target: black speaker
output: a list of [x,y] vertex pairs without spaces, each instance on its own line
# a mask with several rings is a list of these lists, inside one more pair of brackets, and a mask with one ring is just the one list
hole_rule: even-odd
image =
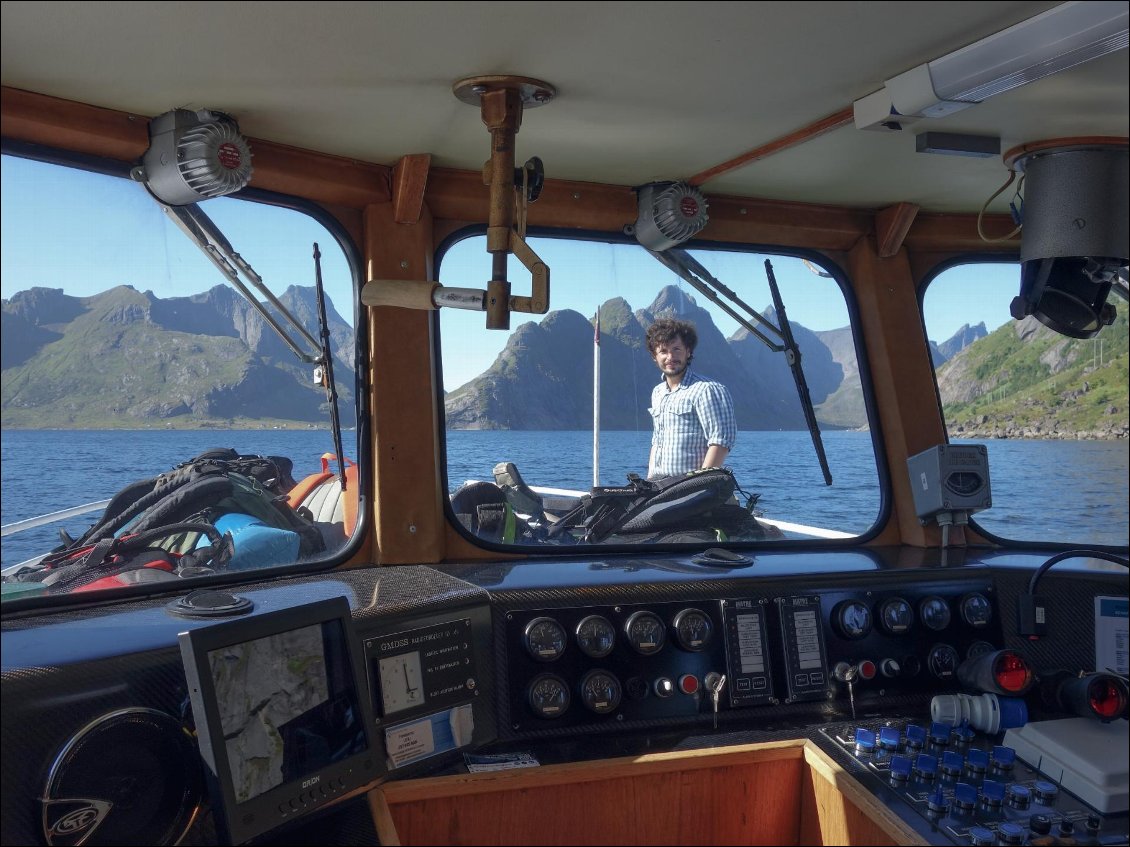
[[66,743],[51,766],[42,800],[42,827],[48,845],[153,845],[174,844],[184,836],[199,811],[202,794],[202,777],[196,745],[178,720],[163,712],[138,707],[108,713],[87,724]]

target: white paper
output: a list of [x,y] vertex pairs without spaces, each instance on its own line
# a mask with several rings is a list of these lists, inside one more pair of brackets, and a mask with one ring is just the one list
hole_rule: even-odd
[[1128,639],[1130,639],[1130,599],[1123,597],[1096,596],[1095,601],[1095,650],[1097,671],[1112,671],[1124,676],[1130,671],[1130,661],[1128,661]]
[[393,767],[399,767],[406,763],[431,755],[434,750],[434,744],[432,720],[428,717],[415,722],[398,726],[386,730],[386,750],[387,756]]

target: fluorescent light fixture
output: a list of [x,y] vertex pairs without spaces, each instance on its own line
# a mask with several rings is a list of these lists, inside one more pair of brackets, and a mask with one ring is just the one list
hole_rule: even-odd
[[914,68],[884,82],[893,110],[900,115],[944,116],[985,100],[990,97],[1127,47],[1130,42],[1130,8],[1124,0],[1088,0],[1084,2],[1068,2],[947,55]]

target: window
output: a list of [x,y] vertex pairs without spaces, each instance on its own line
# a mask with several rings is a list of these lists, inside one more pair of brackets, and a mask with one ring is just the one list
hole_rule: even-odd
[[[637,245],[532,237],[529,244],[551,269],[551,310],[546,316],[512,314],[510,331],[486,330],[483,312],[440,310],[440,331],[446,429],[446,471],[453,514],[468,531],[487,543],[545,546],[580,544],[694,544],[723,541],[756,543],[861,536],[877,521],[881,500],[875,452],[860,382],[856,344],[844,295],[830,273],[799,257],[697,249],[692,256],[745,303],[775,322],[764,260],[770,257],[797,343],[834,485],[826,486],[793,378],[781,352],[773,352],[728,313]],[[683,515],[673,510],[639,508],[672,481],[630,485],[629,474],[647,477],[655,427],[653,393],[662,377],[644,336],[649,325],[660,316],[692,321],[699,337],[688,372],[722,383],[732,399],[738,435],[724,461],[738,487],[731,499],[725,474],[699,474],[685,486],[700,504]],[[492,267],[481,235],[456,241],[441,257],[440,280],[445,286],[483,288]],[[663,392],[659,399],[677,419],[703,426],[690,392]],[[530,275],[512,258],[508,275],[515,295],[528,293]],[[602,488],[632,489],[625,495],[603,493]],[[594,329],[599,308],[599,343]]]
[[[327,388],[314,383],[315,364],[301,360],[139,185],[126,178],[7,155],[3,159],[3,305],[2,438],[4,599],[44,592],[43,554],[108,521],[107,502],[132,482],[151,479],[218,447],[235,453],[213,454],[212,470],[235,471],[232,490],[185,502],[162,517],[142,510],[108,531],[121,538],[172,522],[213,525],[217,536],[192,532],[151,539],[170,554],[163,565],[100,583],[96,587],[323,561],[343,552],[356,519],[330,473],[338,469]],[[338,238],[311,216],[292,208],[222,197],[199,205],[309,335],[319,340],[313,244],[319,244],[345,461],[357,461],[354,269]],[[124,551],[103,568],[109,575],[130,558]],[[71,589],[87,585],[85,576],[63,583]],[[226,552],[217,550],[226,533],[232,541]],[[270,502],[289,493],[285,508]],[[43,517],[67,509],[60,521]],[[268,311],[285,323],[273,304]]]
[[943,271],[929,285],[922,300],[925,324],[934,354],[938,386],[951,443],[972,442],[988,445],[993,507],[974,515],[975,524],[992,535],[1008,540],[1086,545],[1126,545],[1128,541],[1128,452],[1127,429],[1128,344],[1126,303],[1113,298],[1119,316],[1093,339],[1077,340],[1055,333],[1031,317],[1019,322],[1010,318],[1009,303],[1019,292],[1020,276],[1017,264],[962,264]]

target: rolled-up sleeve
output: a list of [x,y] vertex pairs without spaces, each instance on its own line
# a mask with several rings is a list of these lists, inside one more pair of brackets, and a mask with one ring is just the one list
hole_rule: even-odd
[[710,382],[703,386],[696,405],[696,410],[704,432],[708,445],[718,445],[732,450],[736,440],[737,426],[732,399],[727,388],[719,383]]

